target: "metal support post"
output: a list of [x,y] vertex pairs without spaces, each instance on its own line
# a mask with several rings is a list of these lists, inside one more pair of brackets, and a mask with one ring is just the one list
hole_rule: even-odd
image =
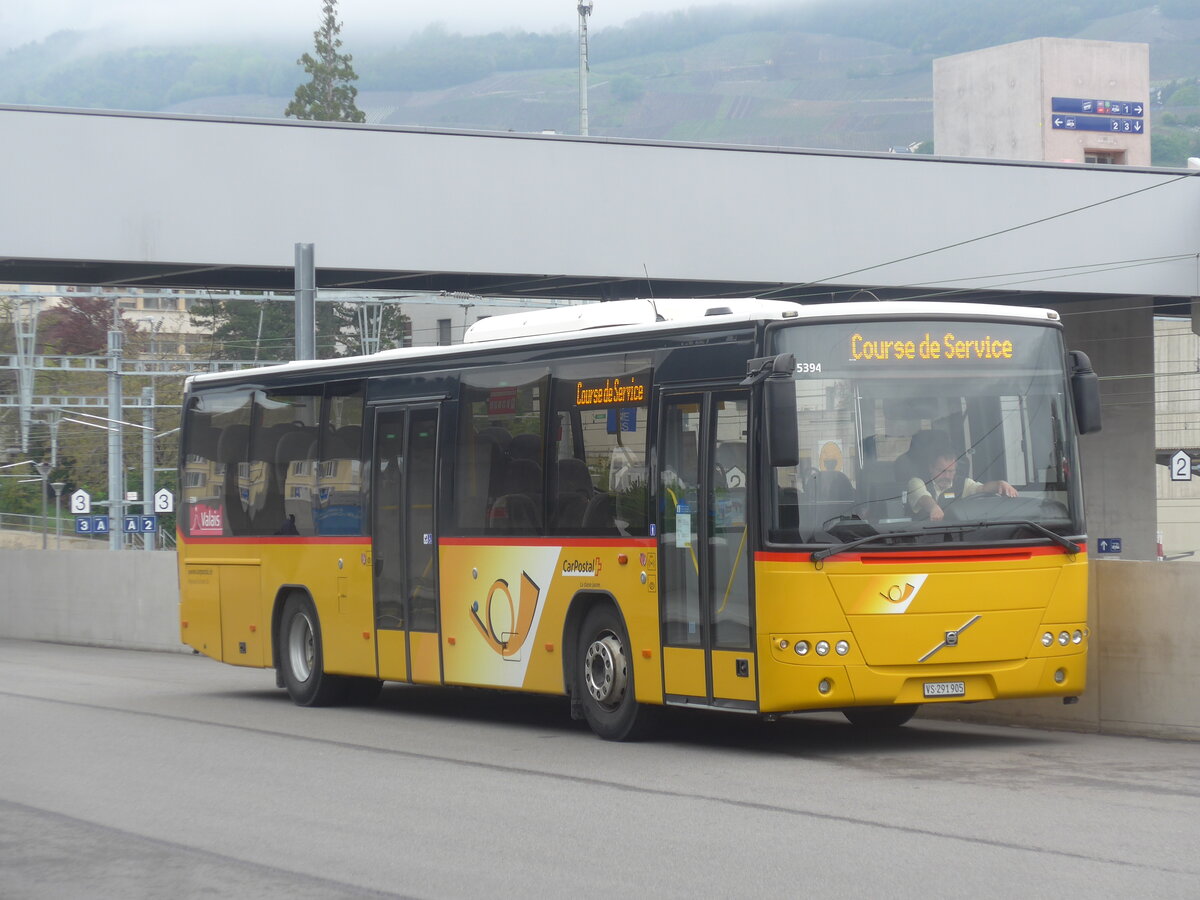
[[19,425],[21,448],[22,453],[28,453],[32,418],[34,375],[35,370],[34,357],[36,346],[36,333],[40,304],[40,299],[22,299],[18,302],[15,321],[19,416]]
[[52,468],[48,462],[44,461],[34,464],[40,478],[42,499],[42,550],[48,549],[48,478]]
[[[153,385],[142,388],[141,395],[143,407],[143,487],[143,514],[148,515],[154,514],[153,498],[154,492],[154,461],[155,417],[154,413],[155,391]],[[150,551],[154,549],[157,532],[144,532],[143,537],[143,550]]]
[[316,359],[315,344],[316,333],[315,310],[316,293],[315,282],[315,266],[314,245],[310,243],[296,243],[295,248],[295,359],[300,360]]
[[123,347],[123,333],[120,329],[120,310],[114,297],[114,316],[113,329],[108,332],[108,355],[109,361],[108,384],[108,486],[109,501],[108,510],[110,519],[109,550],[122,550],[123,542],[123,526],[124,503],[123,484],[124,480],[122,416],[122,376],[120,367]]
[[51,486],[55,492],[56,526],[56,550],[61,550],[61,500],[62,492],[65,487],[65,482],[53,482]]
[[579,16],[579,102],[580,134],[585,136],[589,134],[588,111],[588,75],[590,68],[588,56],[588,44],[587,19],[593,8],[593,0],[580,0],[577,8]]

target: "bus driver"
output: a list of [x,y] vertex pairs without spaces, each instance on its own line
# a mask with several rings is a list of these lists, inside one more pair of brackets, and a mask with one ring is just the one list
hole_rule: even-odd
[[983,493],[989,493],[1007,497],[1017,497],[1017,491],[1011,484],[1002,480],[980,483],[964,475],[961,479],[957,477],[957,462],[954,456],[940,452],[934,456],[930,466],[930,479],[925,481],[918,477],[911,478],[907,486],[909,503],[915,515],[939,522],[944,516],[943,506],[953,500]]

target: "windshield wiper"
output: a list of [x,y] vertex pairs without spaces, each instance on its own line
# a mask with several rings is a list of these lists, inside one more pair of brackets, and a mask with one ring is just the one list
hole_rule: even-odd
[[966,527],[975,528],[983,528],[995,526],[1021,526],[1026,527],[1049,539],[1065,549],[1072,555],[1078,554],[1082,549],[1078,544],[1034,521],[1025,519],[1015,519],[1011,520],[998,520],[973,523],[966,523]]
[[883,532],[815,551],[810,554],[810,561],[817,562],[883,539],[904,538],[914,538],[937,534],[949,534],[979,528],[985,528],[995,526],[1020,526],[1027,527],[1057,544],[1073,555],[1078,554],[1081,549],[1079,545],[1033,521],[1021,520],[990,521],[974,523],[956,523],[935,528],[901,532]]

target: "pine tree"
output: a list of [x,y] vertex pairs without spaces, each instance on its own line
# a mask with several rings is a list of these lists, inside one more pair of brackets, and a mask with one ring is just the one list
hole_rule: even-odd
[[311,77],[310,82],[297,86],[294,97],[285,110],[285,116],[306,120],[356,122],[365,122],[365,114],[354,105],[357,90],[352,84],[358,77],[352,67],[352,55],[338,52],[343,43],[340,38],[341,24],[336,17],[337,0],[323,0],[323,17],[321,25],[314,33],[315,57],[306,52],[297,62]]

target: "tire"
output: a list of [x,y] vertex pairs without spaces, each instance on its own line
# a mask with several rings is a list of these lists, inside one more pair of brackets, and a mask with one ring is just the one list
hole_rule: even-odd
[[638,703],[635,698],[634,681],[628,637],[620,617],[614,608],[606,604],[594,607],[587,614],[580,632],[575,661],[577,678],[576,687],[586,721],[596,735],[606,740],[629,741],[644,739],[654,731],[661,709]]
[[919,708],[919,704],[902,704],[898,705],[874,707],[863,707],[844,709],[843,713],[850,723],[859,728],[878,729],[898,728],[908,722]]
[[294,594],[285,601],[277,644],[279,651],[279,669],[282,674],[284,686],[295,704],[306,707],[338,705],[346,700],[350,684],[348,679],[324,673],[320,623],[311,600],[306,595]]

